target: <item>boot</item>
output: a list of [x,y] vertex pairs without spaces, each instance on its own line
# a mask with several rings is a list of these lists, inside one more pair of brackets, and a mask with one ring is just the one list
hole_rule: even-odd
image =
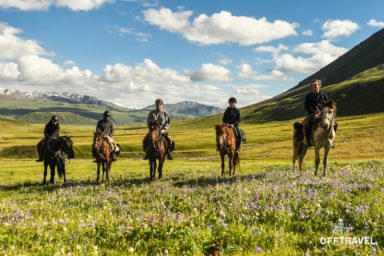
[[144,156],[143,155],[143,160],[148,160],[149,158],[148,154],[148,150],[146,150]]
[[112,161],[112,162],[117,161],[115,152],[114,151],[111,153]]
[[169,160],[173,160],[173,158],[171,154],[171,152],[169,149],[167,153],[167,157]]

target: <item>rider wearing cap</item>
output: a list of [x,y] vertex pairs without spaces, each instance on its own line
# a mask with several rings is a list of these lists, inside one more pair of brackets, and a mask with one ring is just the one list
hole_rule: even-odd
[[222,120],[223,123],[227,123],[231,125],[234,129],[235,130],[236,142],[236,150],[238,154],[238,150],[239,151],[242,139],[242,133],[239,127],[239,123],[241,122],[241,117],[239,109],[235,107],[237,102],[236,98],[232,97],[228,99],[228,103],[229,105],[227,108],[224,113]]
[[[150,128],[150,124],[155,122],[159,125],[161,134],[164,136],[167,142],[168,154],[168,159],[171,160],[173,159],[171,153],[173,149],[173,142],[171,138],[168,133],[168,130],[170,126],[170,118],[169,114],[165,111],[164,112],[163,106],[164,104],[162,99],[157,99],[155,102],[156,108],[149,113],[147,117],[147,126],[149,130]],[[148,159],[148,154],[147,146],[149,145],[149,141],[150,137],[148,132],[143,141],[143,148],[145,152],[145,154],[144,159]]]
[[103,113],[103,119],[99,120],[96,127],[96,132],[99,136],[100,135],[104,133],[107,135],[108,142],[111,149],[112,155],[112,160],[116,162],[116,157],[115,153],[118,151],[118,147],[116,146],[116,142],[112,138],[114,131],[114,124],[112,120],[111,119],[111,114],[108,110]]
[[39,159],[35,161],[39,162],[42,162],[44,157],[44,153],[47,142],[48,141],[51,139],[58,138],[60,130],[59,119],[57,115],[53,115],[51,118],[51,119],[46,125],[44,131],[44,138],[37,144],[37,148],[39,156]]

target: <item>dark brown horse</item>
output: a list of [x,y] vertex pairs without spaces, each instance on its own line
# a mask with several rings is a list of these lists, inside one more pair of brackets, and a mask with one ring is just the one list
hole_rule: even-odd
[[70,137],[66,136],[61,136],[61,137],[48,140],[44,152],[43,162],[44,168],[44,175],[43,184],[46,184],[47,171],[48,165],[50,168],[51,174],[49,183],[54,183],[55,169],[57,167],[59,177],[61,178],[63,176],[65,182],[66,182],[65,163],[66,154],[70,160],[71,159],[74,158],[73,143]]
[[101,134],[94,133],[93,145],[92,149],[92,153],[96,161],[97,165],[97,177],[96,181],[99,182],[100,180],[100,167],[102,167],[102,182],[104,179],[104,175],[106,175],[106,179],[109,184],[109,176],[112,162],[111,149],[108,140],[107,136],[105,133]]
[[[158,173],[158,179],[162,178],[163,163],[164,164],[168,151],[166,144],[167,143],[165,137],[161,134],[161,130],[157,123],[158,122],[154,122],[149,124],[150,134],[149,144],[147,148],[148,152],[148,158],[150,166],[150,180],[154,180],[155,179],[156,169],[157,167]],[[158,161],[158,167],[157,164],[157,159]]]
[[[231,125],[227,124],[223,124],[221,125],[217,125],[215,126],[216,132],[216,138],[217,148],[219,149],[221,160],[221,166],[222,170],[221,175],[224,176],[224,171],[225,167],[224,160],[225,155],[228,155],[229,161],[229,176],[235,175],[236,166],[240,165],[240,160],[239,155],[236,151],[236,141],[235,134]],[[233,171],[232,173],[232,169],[233,167]]]

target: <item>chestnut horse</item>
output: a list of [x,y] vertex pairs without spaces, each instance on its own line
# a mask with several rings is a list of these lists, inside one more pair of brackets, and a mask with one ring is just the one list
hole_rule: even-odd
[[[313,144],[315,148],[315,170],[314,175],[317,175],[320,161],[320,149],[324,147],[323,168],[323,176],[327,175],[326,174],[326,170],[328,157],[336,135],[336,110],[336,103],[332,101],[322,109],[320,119],[318,124],[314,125],[314,129],[312,131],[311,137],[313,140]],[[296,122],[294,125],[294,129],[293,144],[294,149],[293,160],[293,172],[295,169],[295,162],[298,158],[299,162],[299,171],[302,171],[303,160],[306,154],[308,147],[304,141],[305,139],[303,135],[303,127],[301,123]]]
[[96,182],[100,182],[100,167],[102,167],[102,182],[104,179],[104,174],[106,175],[106,179],[109,184],[109,177],[112,161],[111,150],[108,142],[107,135],[104,133],[100,134],[94,133],[93,147],[92,152],[94,157],[95,157],[97,165],[97,177]]
[[[158,169],[158,179],[162,179],[162,171],[165,160],[168,153],[168,150],[166,146],[166,141],[165,137],[161,134],[161,130],[157,123],[158,122],[154,122],[149,124],[150,134],[149,133],[150,138],[149,143],[151,143],[147,146],[148,154],[148,158],[150,166],[150,180],[155,180],[156,168]],[[157,164],[157,158],[158,160],[158,167]]]
[[55,168],[57,167],[59,178],[64,177],[64,182],[66,182],[65,163],[65,158],[67,154],[69,159],[75,158],[74,157],[73,143],[70,137],[66,136],[60,136],[62,137],[50,139],[46,142],[47,144],[44,151],[43,163],[44,167],[44,175],[43,184],[46,184],[47,169],[49,165],[51,173],[49,182],[53,184],[55,182],[54,178],[55,174]]
[[[229,161],[229,176],[234,175],[235,175],[236,166],[238,166],[240,162],[239,154],[236,151],[236,139],[235,134],[231,125],[227,124],[223,124],[221,125],[217,125],[215,126],[216,134],[216,138],[217,148],[218,148],[220,152],[221,162],[221,166],[222,170],[221,175],[224,176],[224,171],[225,167],[224,160],[225,155],[228,155]],[[233,174],[232,171],[232,167],[233,169]]]

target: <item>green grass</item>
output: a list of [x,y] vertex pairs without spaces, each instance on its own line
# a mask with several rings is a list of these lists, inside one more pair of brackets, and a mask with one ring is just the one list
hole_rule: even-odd
[[[172,122],[171,134],[176,142],[175,161],[166,161],[162,180],[150,183],[147,178],[149,174],[147,161],[141,160],[141,141],[146,131],[144,126],[118,126],[115,138],[123,147],[122,157],[113,164],[110,184],[96,184],[96,167],[89,154],[94,126],[71,126],[62,124],[62,133],[71,135],[75,144],[77,158],[67,163],[67,184],[58,179],[55,185],[42,186],[42,164],[34,162],[35,153],[30,153],[41,136],[42,125],[31,125],[0,119],[0,125],[5,128],[0,141],[0,254],[15,255],[138,255],[203,255],[215,252],[227,255],[302,255],[306,253],[328,255],[359,255],[382,254],[384,242],[384,169],[383,148],[384,130],[380,127],[384,122],[384,114],[338,118],[339,126],[335,149],[331,151],[327,177],[314,177],[314,151],[310,150],[305,161],[305,170],[302,174],[291,172],[292,144],[292,123],[296,120],[258,124],[243,124],[242,128],[247,132],[248,140],[242,149],[240,168],[235,178],[220,178],[219,156],[215,151],[214,124],[220,121],[218,117]],[[379,245],[323,245],[319,240],[323,237],[340,237],[369,237]]]

